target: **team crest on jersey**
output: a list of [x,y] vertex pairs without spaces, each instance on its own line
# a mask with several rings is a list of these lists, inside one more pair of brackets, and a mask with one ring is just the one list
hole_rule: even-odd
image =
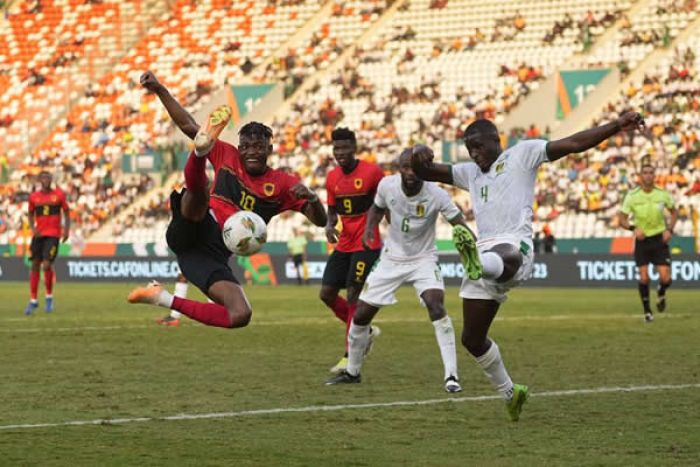
[[357,178],[355,179],[354,180],[354,187],[359,190],[360,189],[361,189],[363,185],[363,181],[361,178]]
[[271,196],[274,194],[275,186],[273,183],[263,183],[263,190],[265,195],[267,196]]
[[416,214],[418,217],[422,217],[425,215],[425,211],[426,209],[425,205],[421,203],[416,206]]
[[495,170],[496,175],[503,173],[505,165],[505,162],[501,162],[496,165]]

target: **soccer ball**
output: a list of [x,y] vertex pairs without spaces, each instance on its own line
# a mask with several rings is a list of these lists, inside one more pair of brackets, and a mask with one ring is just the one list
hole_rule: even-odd
[[222,235],[224,243],[229,250],[233,253],[240,256],[249,256],[258,253],[266,241],[266,225],[263,219],[259,215],[249,211],[239,211],[229,217],[225,222],[222,231]]

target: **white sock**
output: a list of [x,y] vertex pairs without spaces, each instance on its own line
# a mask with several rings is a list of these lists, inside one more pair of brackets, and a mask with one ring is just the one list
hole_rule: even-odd
[[435,334],[439,346],[444,368],[445,380],[450,376],[457,376],[457,362],[454,330],[451,319],[447,316],[434,321],[432,323],[435,328]]
[[350,327],[348,337],[348,362],[346,371],[350,374],[355,376],[359,374],[364,358],[364,353],[369,341],[370,331],[370,325],[356,325],[353,320]]
[[[188,284],[187,282],[176,282],[175,286],[174,295],[175,297],[184,298],[187,296]],[[180,319],[182,315],[178,311],[171,309],[170,312],[170,316],[175,319]]]
[[198,157],[204,157],[210,152],[213,147],[215,142],[207,133],[207,132],[202,129],[196,134],[194,141],[195,148],[194,149],[195,155]]
[[162,290],[156,299],[156,304],[167,308],[171,308],[173,303],[174,297],[171,293],[164,289]]
[[476,359],[477,362],[482,368],[494,387],[501,395],[507,401],[512,398],[513,390],[513,383],[506,370],[501,357],[497,344],[492,340],[491,346],[487,352]]
[[480,253],[480,259],[482,264],[483,272],[483,277],[487,279],[495,279],[501,276],[503,272],[504,268],[504,264],[502,259],[497,253],[490,251],[486,252]]

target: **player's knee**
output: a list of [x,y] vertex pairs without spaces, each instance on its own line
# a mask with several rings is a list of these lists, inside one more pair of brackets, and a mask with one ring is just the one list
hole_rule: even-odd
[[47,261],[43,261],[41,264],[41,268],[45,271],[47,271],[51,270],[51,262]]
[[513,278],[521,267],[523,263],[523,256],[519,249],[514,245],[505,243],[496,245],[489,250],[495,252],[502,258],[504,266],[503,273],[495,280],[498,282],[507,282]]
[[337,291],[330,289],[324,288],[322,287],[319,293],[319,297],[328,307],[332,306],[337,296]]
[[431,321],[435,321],[444,318],[446,315],[446,311],[444,307],[441,303],[426,303],[427,308],[429,316]]
[[227,309],[231,318],[231,323],[230,328],[240,328],[248,326],[252,318],[252,309],[246,305],[241,307],[231,307]]
[[461,339],[462,345],[466,348],[469,353],[476,357],[480,356],[485,352],[485,348],[487,344],[487,339],[482,336],[471,333],[466,330],[462,331]]
[[648,286],[650,282],[650,280],[648,276],[644,277],[643,275],[639,280],[639,284],[646,286]]

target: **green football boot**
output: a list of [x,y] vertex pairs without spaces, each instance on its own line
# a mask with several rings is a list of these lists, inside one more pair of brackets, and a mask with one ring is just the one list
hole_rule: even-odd
[[513,384],[513,395],[510,401],[506,403],[507,410],[512,421],[518,421],[520,416],[521,411],[523,406],[527,400],[529,395],[529,391],[528,386],[519,384]]
[[465,273],[470,280],[478,280],[482,278],[483,271],[476,245],[476,238],[471,230],[461,225],[457,225],[453,227],[453,242],[459,254],[465,270]]

